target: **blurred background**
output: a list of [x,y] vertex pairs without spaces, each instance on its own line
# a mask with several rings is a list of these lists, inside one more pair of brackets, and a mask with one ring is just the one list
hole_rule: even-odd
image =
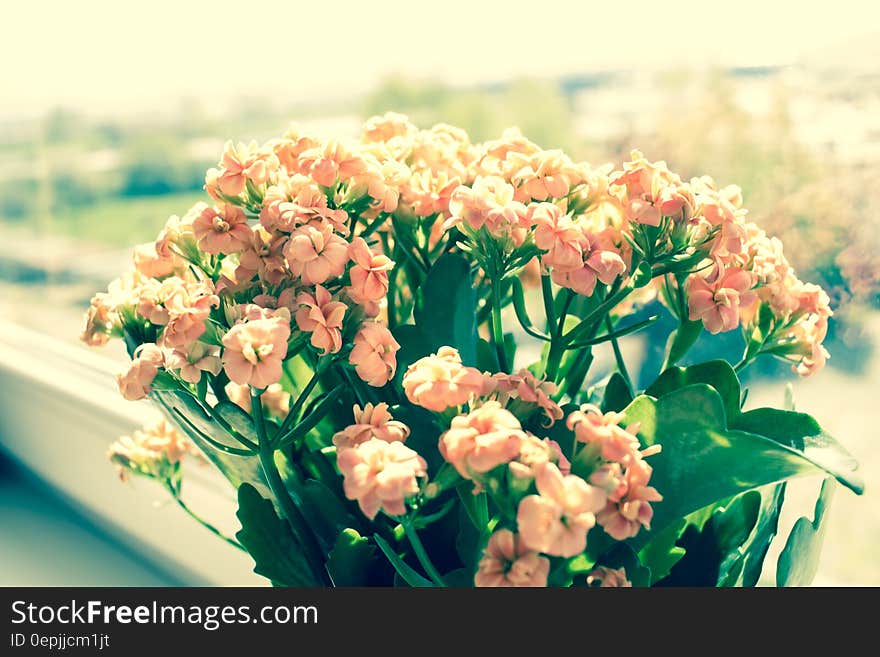
[[[9,27],[0,47],[0,258],[0,584],[124,584],[255,583],[249,562],[182,517],[149,481],[120,484],[103,454],[109,442],[151,413],[149,407],[117,400],[111,375],[124,357],[118,344],[93,353],[76,342],[88,298],[125,267],[131,244],[151,240],[167,218],[203,198],[204,170],[216,163],[226,138],[247,141],[277,137],[292,120],[324,132],[356,135],[363,118],[389,110],[403,112],[423,128],[442,121],[465,127],[474,141],[493,138],[513,124],[544,148],[560,147],[593,164],[622,161],[634,147],[687,177],[704,174],[742,186],[751,217],[781,239],[801,278],[824,285],[836,310],[827,346],[833,357],[816,379],[793,382],[798,407],[811,413],[861,460],[869,492],[860,499],[840,491],[832,509],[817,585],[879,585],[880,565],[873,546],[880,537],[880,447],[873,404],[880,376],[876,344],[880,336],[880,10],[862,0],[840,0],[810,10],[803,2],[743,0],[727,3],[630,0],[626,3],[414,2],[408,1],[302,6],[284,2],[154,2],[132,7],[109,2],[23,3],[7,10]],[[187,493],[206,515],[235,531],[231,495],[209,472],[196,472]],[[747,373],[751,405],[780,404],[789,368],[764,362]],[[631,339],[626,346],[647,372],[656,371],[669,325],[656,324],[656,332]],[[811,510],[820,482],[812,479],[793,487],[784,527]],[[738,349],[737,336],[731,336],[699,349]]]

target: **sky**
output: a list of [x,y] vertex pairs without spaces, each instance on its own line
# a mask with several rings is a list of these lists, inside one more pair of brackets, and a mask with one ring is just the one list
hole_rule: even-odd
[[200,97],[206,103],[226,103],[243,96],[261,96],[288,102],[300,99],[338,98],[366,91],[391,74],[464,84],[525,76],[547,76],[603,70],[789,64],[804,54],[841,44],[880,28],[878,3],[868,0],[834,0],[813,8],[803,0],[740,0],[733,2],[674,0],[553,1],[438,0],[434,2],[389,0],[251,1],[154,0],[134,3],[115,0],[79,0],[75,2],[34,0],[6,4],[4,33],[0,43],[0,115],[36,115],[60,104],[96,114],[161,111],[183,97]]

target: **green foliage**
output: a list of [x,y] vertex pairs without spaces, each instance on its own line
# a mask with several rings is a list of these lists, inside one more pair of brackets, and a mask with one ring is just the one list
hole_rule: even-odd
[[730,504],[716,509],[701,529],[694,525],[688,525],[678,543],[687,550],[679,562],[674,565],[669,576],[661,583],[666,586],[734,586],[738,581],[746,559],[743,547],[749,539],[758,520],[762,501],[761,493],[750,491],[735,498]]
[[311,571],[302,548],[297,542],[286,522],[277,516],[272,503],[260,495],[254,487],[248,484],[242,484],[238,490],[239,508],[237,514],[243,528],[235,535],[239,542],[244,546],[255,561],[254,572],[268,578],[274,586],[289,586],[298,587],[319,585]]
[[812,521],[805,517],[799,518],[794,525],[778,560],[776,576],[776,586],[785,587],[809,586],[815,576],[818,566],[822,543],[827,527],[825,520],[836,486],[834,478],[827,478],[823,483],[815,508],[814,517]]
[[726,413],[728,418],[735,418],[740,412],[740,384],[737,376],[733,368],[726,360],[713,360],[688,367],[671,367],[667,369],[645,390],[645,394],[654,397],[659,398],[688,385],[702,383],[713,387],[723,399]]
[[662,452],[650,458],[654,470],[651,482],[664,496],[664,501],[656,503],[651,532],[642,532],[635,542],[642,545],[655,534],[690,513],[717,501],[751,489],[799,475],[827,472],[855,491],[860,493],[862,484],[852,464],[838,458],[843,451],[828,435],[823,446],[814,446],[808,453],[791,444],[779,443],[774,437],[728,428],[723,401],[716,390],[705,384],[695,384],[674,391],[657,400],[647,396],[639,396],[625,411],[626,422],[641,422],[639,434],[645,445],[662,444]]
[[460,254],[450,253],[441,257],[433,266],[419,290],[414,313],[415,322],[431,346],[433,352],[442,346],[452,346],[458,349],[464,364],[473,366],[477,364],[476,296],[469,261]]
[[377,555],[375,546],[371,545],[368,538],[360,536],[358,532],[353,529],[345,529],[338,536],[334,546],[328,555],[327,568],[335,587],[345,587],[364,586],[369,584],[371,570]]

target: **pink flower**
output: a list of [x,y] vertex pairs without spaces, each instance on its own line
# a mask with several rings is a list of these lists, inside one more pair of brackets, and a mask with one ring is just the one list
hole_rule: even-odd
[[85,314],[85,325],[79,339],[89,346],[102,346],[108,342],[113,328],[119,321],[111,302],[110,295],[105,293],[98,293],[91,299],[89,308]]
[[548,462],[557,465],[564,476],[570,473],[570,463],[563,453],[558,443],[547,438],[541,439],[527,432],[520,444],[520,450],[516,460],[511,462],[509,466],[511,472],[515,477],[525,480],[533,479],[538,469]]
[[111,445],[107,455],[111,461],[119,467],[120,478],[125,479],[127,471],[150,477],[166,477],[172,474],[172,466],[180,461],[187,452],[193,451],[194,446],[163,418],[136,431],[130,436],[123,436]]
[[555,556],[570,557],[580,554],[586,547],[587,533],[594,525],[596,520],[595,513],[603,508],[607,497],[603,491],[586,483],[583,479],[574,475],[563,475],[555,465],[549,463],[538,469],[535,482],[539,494],[526,496],[518,506],[517,519],[520,535],[525,545],[534,550]]
[[243,210],[235,206],[227,205],[222,209],[208,207],[193,221],[193,231],[200,248],[207,253],[214,254],[224,254],[239,253],[250,247],[252,240],[252,233]]
[[117,375],[117,384],[122,395],[126,400],[135,401],[145,398],[152,390],[151,385],[157,375],[159,370],[164,364],[164,356],[160,348],[152,343],[146,343],[141,345],[135,350],[133,359],[126,372]]
[[258,186],[266,182],[269,172],[277,166],[277,159],[260,152],[255,141],[247,145],[240,143],[236,146],[229,140],[225,145],[223,155],[219,164],[220,170],[212,169],[208,174],[208,178],[215,184],[208,184],[209,192],[216,186],[222,193],[228,196],[237,196],[244,192],[248,179]]
[[474,582],[477,587],[543,587],[547,585],[550,565],[549,560],[525,546],[520,537],[507,529],[499,529],[492,534],[480,560]]
[[411,138],[417,130],[405,115],[387,111],[384,115],[370,117],[364,124],[362,131],[362,141],[367,142],[387,142],[398,137]]
[[152,278],[161,278],[173,274],[176,266],[176,258],[170,253],[164,256],[157,252],[155,241],[134,246],[133,254],[133,258],[135,269],[144,276]]
[[222,363],[217,354],[217,348],[201,342],[193,342],[185,349],[176,349],[168,357],[165,364],[167,370],[179,370],[179,376],[185,381],[196,384],[200,382],[202,371],[217,375],[222,368]]
[[374,518],[380,510],[391,516],[400,516],[406,513],[405,500],[419,493],[419,478],[425,477],[427,465],[424,459],[401,442],[388,442],[375,438],[337,453],[337,464],[344,479],[343,486],[347,498],[357,501],[364,515],[370,519]]
[[362,158],[357,154],[351,151],[338,140],[330,140],[322,147],[317,147],[303,152],[299,158],[299,165],[304,171],[308,171],[314,180],[319,184],[326,187],[333,186],[337,180],[344,182],[364,171],[366,166]]
[[286,260],[283,255],[283,250],[289,236],[282,234],[271,234],[263,228],[258,226],[253,231],[251,240],[248,246],[240,253],[238,266],[235,271],[235,278],[238,282],[243,283],[251,281],[255,275],[259,275],[260,279],[270,285],[279,285],[288,276],[289,272]]
[[571,413],[567,420],[567,427],[575,432],[576,440],[587,445],[591,445],[596,447],[600,456],[607,461],[627,464],[632,460],[639,457],[640,444],[635,434],[638,430],[638,425],[631,426],[625,429],[618,425],[623,418],[623,414],[612,412],[602,414],[597,407],[585,403],[579,410]]
[[386,402],[375,405],[367,403],[362,411],[358,405],[353,406],[353,411],[355,423],[336,433],[333,437],[333,444],[340,450],[354,447],[373,438],[387,442],[404,442],[410,433],[409,427],[401,422],[393,420]]
[[725,271],[713,282],[698,274],[691,275],[688,280],[688,294],[689,316],[691,320],[701,319],[705,327],[712,334],[733,330],[740,324],[740,307],[749,306],[755,297],[752,287],[754,283],[752,275],[744,270],[733,268]]
[[529,154],[512,154],[510,160],[522,166],[511,176],[511,181],[517,188],[517,200],[527,202],[533,199],[537,201],[545,201],[549,198],[561,198],[567,195],[572,187],[582,182],[582,174],[569,158],[560,150],[547,150]]
[[410,365],[403,378],[403,385],[406,396],[413,403],[433,411],[441,412],[450,407],[462,405],[473,397],[481,394],[483,387],[483,374],[474,368],[464,366],[457,350],[451,347],[445,346],[439,349],[437,353],[421,359]]
[[[597,515],[598,522],[610,536],[616,540],[624,540],[636,536],[643,526],[649,528],[653,513],[650,502],[662,501],[662,497],[656,489],[647,485],[653,469],[643,460],[639,459],[629,464],[626,468],[623,480],[624,485],[617,495],[610,496],[606,505]],[[622,496],[615,500],[622,491]]]
[[591,587],[632,587],[632,583],[627,578],[625,568],[613,569],[603,566],[596,566],[587,576],[587,585]]
[[355,366],[356,372],[360,378],[371,386],[380,387],[384,385],[394,377],[397,365],[396,353],[401,347],[386,326],[375,322],[365,322],[355,336],[352,350],[349,356],[349,362]]
[[464,478],[471,479],[476,475],[487,472],[498,466],[511,461],[519,455],[522,441],[526,438],[519,422],[513,414],[506,410],[496,401],[489,401],[466,415],[460,415],[452,419],[450,427],[440,438],[439,449],[444,459],[451,463]]
[[515,245],[522,245],[530,227],[526,205],[514,200],[515,188],[502,178],[495,176],[477,177],[471,187],[461,186],[455,189],[450,198],[449,205],[450,218],[443,224],[446,229],[456,224],[463,223],[475,231],[485,226],[490,235],[498,239],[510,238]]
[[328,279],[342,276],[349,258],[348,245],[345,239],[336,234],[329,223],[317,219],[307,224],[296,228],[291,234],[283,249],[283,253],[287,261],[292,275],[300,277],[304,285],[324,284]]
[[582,230],[574,222],[571,216],[563,213],[557,206],[549,203],[539,203],[529,207],[530,217],[535,226],[535,245],[546,252],[542,257],[542,262],[545,266],[560,270],[576,270],[583,266],[583,250],[585,245],[589,249],[589,242],[585,242]]
[[629,221],[639,224],[658,226],[663,216],[680,217],[686,209],[692,210],[694,205],[693,194],[689,186],[667,168],[666,163],[662,161],[651,163],[639,151],[635,150],[631,152],[631,161],[623,164],[623,171],[614,173],[611,183],[622,188],[622,200]]
[[241,385],[248,385],[258,388],[266,388],[271,384],[279,382],[282,374],[282,364],[287,352],[287,341],[290,335],[290,325],[279,318],[250,321],[233,326],[221,340],[224,346],[223,357],[224,370],[232,381]]
[[[545,426],[550,427],[559,419],[563,418],[563,412],[559,405],[549,396],[557,393],[557,386],[552,382],[538,379],[525,368],[514,374],[495,373],[490,377],[486,377],[482,396],[491,397],[512,408],[515,414],[519,411],[518,407],[523,405],[540,407],[546,418]],[[519,402],[511,406],[510,401]]]
[[348,290],[349,296],[360,305],[365,303],[378,301],[386,296],[389,284],[388,273],[393,267],[395,263],[383,254],[373,252],[363,238],[357,237],[350,244],[349,251],[351,259],[355,264],[349,271],[351,284]]
[[332,300],[330,293],[322,285],[316,285],[314,296],[307,292],[300,293],[296,299],[296,303],[299,307],[295,315],[296,322],[300,330],[312,333],[310,342],[316,348],[322,350],[323,354],[336,353],[341,349],[342,341],[341,331],[344,315],[347,309],[344,303]]

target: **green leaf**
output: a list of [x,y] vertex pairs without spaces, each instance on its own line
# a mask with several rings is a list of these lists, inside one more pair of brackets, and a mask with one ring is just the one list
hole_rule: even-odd
[[761,505],[761,494],[754,490],[735,498],[728,506],[717,508],[701,530],[695,525],[688,525],[678,543],[686,549],[684,557],[673,567],[669,576],[662,582],[662,586],[734,586],[742,570],[745,557],[742,547],[750,537],[757,521]]
[[477,347],[477,368],[485,372],[497,372],[501,369],[498,360],[497,351],[491,343],[484,338],[480,338]]
[[394,327],[392,334],[401,346],[396,355],[397,359],[397,368],[396,379],[402,379],[403,375],[411,364],[435,351],[430,340],[424,333],[420,327],[413,324],[405,324]]
[[670,335],[667,343],[665,363],[673,365],[679,361],[696,341],[699,337],[702,331],[702,322],[698,321],[684,320]]
[[267,578],[276,586],[288,586],[299,587],[320,585],[320,580],[312,573],[302,547],[295,539],[287,523],[276,514],[273,504],[268,500],[263,498],[255,488],[247,483],[238,488],[238,507],[237,516],[243,527],[235,536],[247,550],[255,562],[254,572]]
[[476,294],[468,260],[459,253],[446,253],[433,265],[419,291],[414,314],[415,322],[429,341],[433,351],[445,345],[454,347],[458,350],[465,365],[475,366],[477,362]]
[[676,544],[683,531],[688,524],[684,518],[679,521],[671,524],[663,531],[655,535],[639,552],[639,561],[651,569],[651,584],[655,583],[668,575],[674,565],[680,561],[685,554],[686,550]]
[[784,499],[786,486],[784,482],[771,487],[766,487],[760,491],[762,496],[762,503],[754,534],[745,550],[745,561],[742,572],[741,587],[755,587],[760,577],[767,552],[778,530],[778,522]]
[[843,484],[859,495],[864,491],[864,485],[861,476],[857,474],[859,465],[856,459],[850,454],[831,436],[825,432],[814,418],[803,413],[766,408],[760,408],[740,415],[731,422],[731,428],[752,433],[757,433],[804,454],[807,459],[834,476]]
[[853,468],[829,468],[829,462],[837,464],[837,460],[829,457],[842,449],[829,439],[823,448],[816,446],[807,453],[770,437],[727,428],[723,401],[714,389],[704,384],[696,384],[673,392],[657,400],[644,395],[637,398],[625,411],[626,423],[640,422],[639,436],[647,446],[658,444],[662,446],[662,452],[649,458],[654,470],[651,483],[664,497],[663,501],[653,504],[655,512],[650,532],[643,531],[635,540],[641,548],[653,535],[679,519],[714,502],[748,490],[797,476],[828,472],[855,491],[860,493],[862,485]]
[[360,536],[358,532],[353,529],[347,528],[340,533],[333,548],[328,555],[327,568],[335,587],[343,587],[365,586],[369,584],[371,566],[377,554],[375,546],[371,545],[368,538]]
[[619,372],[614,372],[605,387],[601,408],[604,413],[611,411],[620,412],[630,404],[633,399],[628,386],[623,377]]
[[[149,396],[180,431],[194,443],[210,462],[214,464],[236,489],[244,483],[252,484],[264,497],[273,499],[256,456],[240,456],[220,451],[203,437],[208,436],[217,442],[231,446],[241,447],[240,443],[215,421],[210,418],[198,402],[190,394],[180,391],[154,391]],[[176,413],[186,416],[188,423],[181,420]]]
[[714,360],[687,367],[671,367],[667,369],[645,390],[645,394],[656,398],[660,398],[674,391],[693,384],[704,383],[714,388],[724,400],[726,414],[729,419],[738,415],[740,411],[740,383],[734,370],[726,360]]
[[410,434],[406,442],[406,446],[418,452],[425,460],[428,466],[428,474],[432,477],[436,474],[445,462],[440,454],[438,446],[439,438],[441,432],[435,421],[433,414],[425,409],[409,404],[392,406],[390,412],[394,418],[406,424],[410,429]]
[[373,538],[400,577],[411,587],[431,587],[434,585],[430,581],[421,575],[406,563],[379,534],[374,534]]
[[808,586],[812,581],[817,571],[822,544],[828,523],[824,523],[836,486],[834,478],[827,478],[823,483],[815,508],[814,517],[812,521],[805,517],[799,518],[794,525],[777,562],[776,582],[778,587],[787,587]]
[[217,415],[229,425],[234,430],[242,436],[256,443],[258,442],[258,436],[253,424],[253,422],[249,414],[235,404],[230,402],[221,402],[213,407],[213,413]]

